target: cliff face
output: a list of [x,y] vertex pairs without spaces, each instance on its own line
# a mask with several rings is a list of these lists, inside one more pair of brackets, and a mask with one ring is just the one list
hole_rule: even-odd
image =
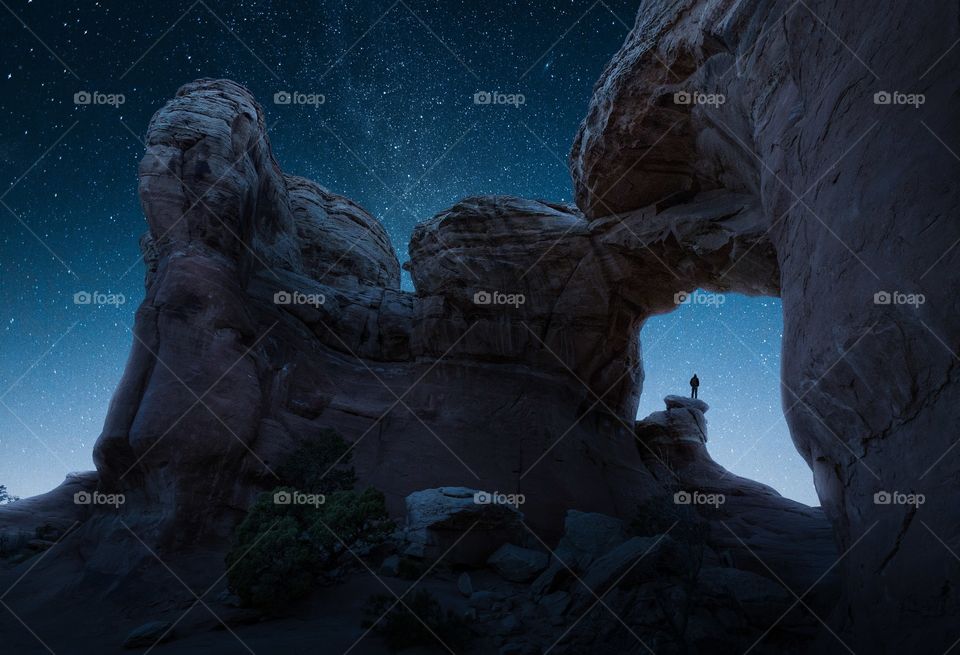
[[[783,405],[796,446],[814,470],[818,492],[842,546],[845,601],[837,613],[857,643],[883,649],[919,645],[940,653],[954,641],[942,629],[944,617],[960,613],[958,570],[952,552],[960,539],[960,517],[952,488],[960,470],[960,451],[956,444],[960,316],[955,288],[960,225],[957,221],[960,127],[956,114],[957,5],[925,6],[922,12],[901,3],[681,0],[644,3],[633,31],[602,76],[569,158],[579,205],[589,217],[631,211],[656,201],[677,202],[693,192],[719,188],[745,193],[759,206],[758,227],[768,235],[777,256],[785,322],[783,349]],[[925,494],[923,506],[882,502],[895,491]],[[877,626],[902,625],[896,635]]]
[[[276,484],[273,468],[300,441],[333,427],[354,444],[353,458],[362,479],[383,489],[397,511],[406,495],[422,488],[459,484],[526,494],[528,520],[548,531],[558,530],[567,508],[630,514],[655,485],[633,446],[632,428],[642,376],[636,334],[645,317],[674,307],[674,293],[703,286],[776,294],[778,277],[770,245],[755,228],[758,210],[745,195],[717,192],[670,210],[641,209],[620,220],[589,221],[574,207],[508,197],[468,198],[419,226],[411,239],[409,267],[417,293],[399,291],[397,262],[384,229],[359,206],[304,179],[283,174],[271,153],[260,109],[247,91],[230,81],[202,80],[185,86],[150,122],[147,151],[140,168],[140,192],[151,231],[143,243],[149,254],[146,300],[138,311],[133,352],[94,454],[102,486],[140,497],[163,514],[161,542],[222,535],[258,491]],[[721,273],[744,254],[743,273],[721,279]]]
[[[951,644],[942,622],[960,611],[958,571],[951,553],[960,538],[960,519],[950,489],[960,470],[960,449],[956,449],[958,302],[952,290],[958,255],[958,161],[944,145],[960,143],[950,107],[952,58],[938,59],[957,38],[957,8],[827,2],[665,0],[643,4],[634,30],[602,76],[570,157],[577,207],[504,196],[467,198],[418,226],[411,239],[409,269],[417,291],[401,291],[394,247],[380,224],[354,202],[282,170],[272,155],[261,109],[246,89],[223,79],[189,83],[151,120],[139,189],[150,232],[141,240],[148,265],[146,298],[137,315],[131,355],[95,450],[97,474],[75,477],[55,492],[31,500],[30,512],[0,508],[0,530],[19,533],[49,523],[61,533],[82,524],[64,543],[69,555],[44,561],[25,586],[75,566],[92,578],[132,572],[141,561],[129,553],[147,543],[167,556],[202,546],[218,566],[225,537],[257,493],[276,485],[275,467],[299,443],[332,427],[350,441],[359,479],[383,489],[397,515],[410,492],[456,486],[525,494],[525,520],[543,534],[558,536],[567,509],[594,511],[629,519],[643,501],[681,485],[733,497],[716,532],[761,574],[781,578],[798,594],[837,568],[844,596],[830,622],[853,644],[885,650],[910,644],[941,651]],[[697,288],[782,296],[785,319],[783,362],[784,408],[796,446],[809,463],[841,551],[836,561],[817,512],[788,503],[764,486],[727,475],[710,460],[699,437],[703,409],[673,408],[633,425],[643,377],[637,334],[645,319],[675,307],[675,294]],[[126,494],[119,511],[64,504],[70,492],[98,490]],[[923,492],[923,506],[875,502],[877,492]],[[924,92],[926,102],[916,109],[874,93]],[[806,534],[815,545],[809,557],[796,556]],[[924,293],[924,304],[901,303],[904,293]]]

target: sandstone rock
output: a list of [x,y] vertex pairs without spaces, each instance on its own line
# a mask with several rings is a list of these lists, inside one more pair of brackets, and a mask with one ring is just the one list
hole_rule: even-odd
[[668,396],[664,399],[667,407],[666,411],[656,412],[636,423],[635,431],[640,449],[648,449],[655,446],[680,443],[703,444],[707,442],[707,423],[703,414],[709,408],[704,401],[676,396]]
[[[125,490],[163,518],[157,540],[175,547],[186,534],[210,534],[222,540],[257,493],[276,484],[275,467],[302,441],[332,427],[354,444],[354,463],[361,481],[384,490],[392,514],[402,515],[405,497],[418,489],[465,485],[525,495],[525,520],[547,540],[559,536],[562,517],[569,508],[627,516],[656,486],[633,446],[633,420],[643,378],[636,332],[645,317],[673,308],[677,292],[700,287],[777,294],[779,276],[766,233],[757,228],[759,207],[747,194],[716,191],[663,211],[642,209],[614,220],[589,221],[573,206],[502,196],[468,198],[418,226],[411,239],[409,268],[417,293],[398,291],[394,250],[380,224],[352,202],[302,178],[283,174],[271,154],[260,108],[245,89],[229,81],[201,80],[187,85],[153,118],[141,171],[141,195],[151,234],[143,243],[150,262],[146,298],[138,313],[133,350],[94,454],[103,483]],[[426,557],[422,543],[409,547]]]
[[[651,472],[672,491],[661,500],[669,505],[677,500],[671,496],[675,491],[723,499],[719,505],[683,505],[710,526],[705,553],[714,550],[722,552],[730,564],[773,580],[769,567],[793,588],[807,588],[819,579],[817,586],[807,600],[821,612],[828,612],[837,589],[837,574],[830,566],[837,556],[828,522],[821,511],[785,498],[768,486],[733,474],[715,462],[708,452],[706,426],[701,410],[684,398],[668,396],[668,410],[656,412],[636,423],[638,449]],[[685,520],[679,514],[666,521]]]
[[74,494],[93,491],[99,487],[99,477],[95,471],[69,473],[62,484],[45,494],[21,499],[14,503],[0,505],[0,539],[8,551],[14,551],[26,546],[28,541],[40,536],[47,541],[56,541],[92,515],[92,507],[88,505],[79,505],[74,502]]
[[[949,148],[960,139],[951,101],[958,9],[945,2],[918,13],[912,5],[824,2],[800,6],[783,1],[661,0],[643,4],[635,27],[600,79],[570,157],[577,207],[501,196],[466,199],[418,226],[409,244],[416,294],[397,290],[394,248],[366,212],[339,196],[282,172],[271,151],[262,112],[248,91],[227,80],[202,80],[186,85],[150,122],[139,190],[151,235],[143,241],[148,283],[128,364],[95,449],[97,485],[129,493],[126,518],[152,545],[172,554],[223,540],[257,493],[276,484],[271,469],[302,440],[334,427],[352,442],[360,480],[383,488],[397,517],[407,495],[419,489],[463,485],[524,493],[526,522],[552,540],[569,508],[629,517],[640,502],[681,482],[727,495],[710,537],[744,566],[760,557],[798,589],[814,583],[838,554],[820,512],[782,499],[767,487],[728,475],[708,459],[702,442],[678,440],[635,448],[634,418],[643,378],[637,331],[647,317],[673,309],[677,293],[698,289],[782,296],[785,320],[783,358],[784,406],[795,444],[810,465],[841,549],[844,587],[835,622],[860,650],[946,650],[953,640],[941,625],[959,606],[960,574],[944,544],[958,541],[960,521],[950,486],[960,473],[960,449],[952,448],[960,394],[953,352],[960,326],[951,271],[959,270],[958,163]],[[0,534],[52,520],[69,525],[80,519],[73,559],[48,556],[32,573],[39,585],[83,567],[129,580],[139,561],[110,557],[128,533],[117,521],[44,500],[27,517],[15,506],[0,508]],[[873,103],[881,79],[892,86],[922,85],[927,101],[919,110]],[[922,509],[875,505],[875,491],[921,485],[933,492]],[[875,302],[875,293],[923,291],[923,306]],[[690,434],[695,423],[674,425],[668,416],[647,420],[661,435]],[[677,102],[678,91],[723,94],[722,105]],[[277,305],[278,292],[325,298],[323,303]]]
[[[644,4],[635,26],[599,81],[570,157],[577,202],[589,218],[634,210],[662,198],[682,203],[686,194],[719,188],[748,194],[758,203],[757,228],[768,230],[779,265],[785,322],[782,367],[784,407],[794,443],[813,469],[819,495],[843,552],[857,544],[843,560],[844,596],[837,606],[835,627],[856,650],[920,649],[939,653],[951,645],[938,626],[960,605],[960,574],[938,542],[955,543],[960,535],[960,511],[950,494],[938,494],[920,510],[927,518],[912,521],[910,510],[873,504],[872,493],[897,487],[941,489],[960,474],[960,449],[952,448],[960,396],[954,353],[960,326],[952,282],[958,268],[960,223],[949,218],[960,201],[960,164],[948,144],[960,143],[960,125],[951,109],[958,7],[940,6],[918,15],[905,5],[886,5],[879,14],[872,3],[826,1],[791,7],[789,2],[729,2],[725,0],[684,0]],[[924,93],[924,104],[911,107],[876,102],[889,85]],[[912,306],[883,301],[894,291],[924,294],[925,304]],[[676,92],[714,94],[722,103],[679,103]],[[910,57],[894,57],[899,44],[910,44]],[[949,598],[935,597],[934,589],[950,589]]]
[[498,624],[496,628],[496,632],[498,635],[505,636],[516,634],[522,631],[523,627],[519,619],[513,615],[506,615]]
[[559,618],[563,615],[570,603],[570,594],[563,591],[557,591],[543,597],[540,601],[540,605],[551,619]]
[[725,598],[733,598],[754,625],[765,629],[778,619],[794,600],[794,596],[779,583],[767,577],[736,568],[709,567],[700,570],[697,579],[698,588],[705,594],[711,594]]
[[694,410],[704,414],[709,408],[706,402],[698,399],[674,395],[667,395],[664,399],[667,409]]
[[468,600],[469,606],[477,609],[488,610],[490,609],[500,600],[501,596],[494,592],[483,590],[479,590],[472,593]]
[[139,648],[149,648],[154,646],[159,643],[164,643],[173,639],[175,635],[172,622],[153,621],[144,624],[132,630],[126,638],[123,644],[124,648],[132,649]]
[[564,526],[564,536],[560,543],[559,549],[570,548],[593,559],[611,550],[625,541],[626,535],[623,521],[603,514],[582,512],[575,510],[569,510],[566,516]]
[[487,561],[488,565],[495,569],[504,579],[514,582],[526,582],[531,580],[547,567],[549,556],[544,552],[519,547],[508,543],[503,545],[494,552]]
[[457,580],[457,589],[462,595],[469,598],[473,593],[473,586],[471,578],[468,572],[462,572]]
[[548,566],[534,581],[531,585],[531,592],[536,596],[541,596],[549,593],[557,589],[573,577],[571,571],[576,564],[567,563],[569,558],[561,560],[556,557],[552,557]]
[[663,535],[656,537],[635,537],[628,540],[594,562],[583,577],[583,583],[592,592],[582,589],[582,585],[574,592],[579,606],[589,597],[594,598],[593,593],[602,596],[608,589],[617,584],[634,585],[641,581],[657,576],[668,576],[684,568],[685,564],[679,557],[676,545],[671,538]]
[[484,504],[475,502],[475,496],[480,491],[462,487],[446,487],[415,492],[407,497],[406,537],[413,546],[422,548],[422,556],[428,560],[444,556],[445,561],[453,564],[482,565],[493,552],[502,544],[521,535],[523,515],[514,506],[499,504]]

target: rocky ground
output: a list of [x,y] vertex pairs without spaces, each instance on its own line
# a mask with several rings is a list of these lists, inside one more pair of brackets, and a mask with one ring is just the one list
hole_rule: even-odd
[[[839,581],[829,568],[837,553],[823,512],[782,498],[770,488],[732,475],[710,459],[707,449],[706,402],[669,395],[666,409],[636,423],[637,447],[673,493],[648,501],[630,522],[596,512],[567,511],[560,540],[553,546],[523,518],[525,499],[463,487],[428,488],[408,495],[404,519],[387,542],[346,560],[307,597],[277,616],[244,606],[221,578],[198,600],[176,580],[201,580],[203,568],[222,569],[216,551],[165,564],[143,552],[136,572],[157,586],[148,597],[131,598],[119,588],[102,603],[85,605],[79,600],[90,579],[47,592],[49,606],[65,609],[31,625],[55,652],[98,653],[127,649],[165,653],[299,652],[324,647],[324,652],[388,653],[394,648],[370,620],[381,618],[397,599],[412,604],[417,592],[427,591],[453,617],[464,640],[452,646],[435,632],[412,651],[517,654],[608,652],[629,653],[667,653],[808,652],[821,639],[814,616],[794,602],[790,589],[818,588],[804,600],[813,613],[827,612]],[[47,539],[23,544],[18,554],[7,558],[1,580],[14,582],[24,566],[54,553],[63,560],[62,527],[51,526]],[[12,609],[31,605],[38,586],[28,578],[6,598]],[[8,626],[18,652],[35,652],[38,643]],[[379,594],[389,603],[373,612],[368,602]],[[114,612],[108,626],[98,613]],[[76,479],[65,491],[79,487]]]

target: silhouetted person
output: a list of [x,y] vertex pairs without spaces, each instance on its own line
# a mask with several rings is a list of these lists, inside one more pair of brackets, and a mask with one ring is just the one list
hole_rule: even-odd
[[699,379],[695,373],[694,376],[690,379],[691,391],[691,398],[698,398],[698,390],[700,383]]

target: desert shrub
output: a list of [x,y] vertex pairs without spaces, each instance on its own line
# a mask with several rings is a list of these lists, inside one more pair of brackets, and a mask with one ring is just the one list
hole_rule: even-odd
[[317,439],[305,442],[277,468],[277,474],[283,484],[307,493],[316,493],[327,494],[335,491],[352,489],[356,482],[355,470],[349,465],[352,458],[347,442],[334,430],[324,430]]
[[317,557],[311,544],[304,536],[302,523],[293,516],[283,516],[268,522],[274,512],[258,502],[238,530],[236,545],[227,555],[228,577],[229,586],[247,605],[259,608],[271,613],[278,613],[297,599],[306,595],[312,587],[316,573]]
[[[346,443],[332,431],[319,442],[311,442],[291,455],[278,472],[283,480],[297,485],[279,487],[261,495],[235,530],[233,547],[226,556],[229,586],[245,604],[272,613],[280,613],[295,601],[308,594],[320,575],[344,562],[348,552],[382,541],[394,529],[387,516],[385,499],[382,493],[372,488],[359,492],[352,490],[355,476],[347,454],[326,478],[322,476],[346,451]],[[313,504],[277,501],[282,498],[289,501],[296,493],[316,495],[324,501]]]
[[396,603],[396,598],[386,595],[376,595],[367,600],[362,628],[373,626],[374,632],[383,637],[390,649],[395,651],[417,646],[445,646],[456,652],[463,650],[468,644],[472,634],[466,621],[449,610],[445,610],[437,599],[426,590],[419,590],[401,603]]

